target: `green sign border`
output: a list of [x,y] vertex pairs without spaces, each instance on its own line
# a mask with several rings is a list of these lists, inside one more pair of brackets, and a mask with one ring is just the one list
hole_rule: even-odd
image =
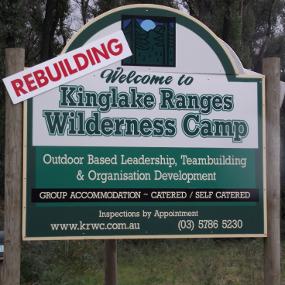
[[191,30],[200,36],[212,49],[216,54],[222,64],[229,82],[256,82],[258,87],[258,146],[258,156],[261,160],[257,165],[258,168],[257,173],[262,173],[264,177],[257,177],[258,184],[258,188],[263,190],[263,215],[264,232],[261,234],[209,234],[197,235],[193,234],[169,235],[142,235],[134,236],[130,235],[122,236],[74,236],[68,237],[64,236],[44,237],[30,237],[26,235],[26,230],[27,202],[30,203],[27,197],[27,190],[33,187],[33,174],[35,154],[35,147],[32,146],[32,114],[33,102],[31,98],[24,104],[24,141],[23,180],[23,219],[22,234],[24,240],[47,240],[88,239],[124,239],[139,238],[143,239],[150,238],[183,238],[236,237],[263,237],[267,236],[266,203],[265,174],[265,146],[264,129],[265,123],[264,110],[265,108],[264,101],[264,76],[256,73],[246,74],[239,74],[237,65],[234,60],[218,38],[203,24],[194,18],[174,9],[158,5],[147,5],[131,5],[109,11],[96,18],[83,27],[70,41],[64,49],[63,53],[80,47],[92,36],[104,28],[120,20],[123,14],[133,15],[146,14],[150,16],[158,16],[175,17],[177,23]]

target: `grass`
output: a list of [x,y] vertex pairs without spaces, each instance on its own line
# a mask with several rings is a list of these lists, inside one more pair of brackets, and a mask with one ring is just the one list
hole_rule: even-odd
[[[214,285],[258,285],[263,284],[263,239],[198,239],[196,240],[152,240],[130,241],[118,241],[118,284],[123,285]],[[21,284],[28,285],[49,285],[53,284],[66,285],[86,285],[103,284],[103,257],[104,245],[103,241],[73,241],[63,242],[25,242],[23,246],[22,259],[22,279]],[[283,272],[282,280],[285,285],[285,276]],[[285,269],[284,257],[281,265]],[[285,241],[282,246],[285,250]]]

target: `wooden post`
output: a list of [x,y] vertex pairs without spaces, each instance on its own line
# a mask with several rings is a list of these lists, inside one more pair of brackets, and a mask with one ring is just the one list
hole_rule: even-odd
[[104,285],[117,285],[117,241],[115,240],[105,240],[105,281]]
[[264,245],[264,285],[280,285],[281,281],[280,272],[280,253],[281,249],[280,244],[280,58],[265,58],[263,61],[263,73],[266,77],[266,132],[267,154],[266,152],[267,162],[267,205],[268,227],[268,236],[265,240]]
[[[4,252],[2,284],[9,285],[16,285],[20,284],[20,268],[21,246],[21,203],[22,181],[22,128],[23,122],[22,105],[21,103],[13,105],[10,98],[6,93],[5,104],[5,185],[4,228]],[[24,69],[25,53],[24,49],[20,48],[5,49],[5,57],[6,75],[10,75]]]

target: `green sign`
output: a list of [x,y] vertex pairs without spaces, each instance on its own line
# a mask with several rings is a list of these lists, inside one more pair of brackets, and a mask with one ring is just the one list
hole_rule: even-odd
[[[23,224],[23,239],[145,238],[222,237],[261,237],[266,235],[264,171],[264,80],[262,75],[244,70],[234,52],[201,23],[193,18],[176,10],[157,5],[135,5],[113,10],[95,19],[71,40],[64,52],[70,51],[110,34],[123,31],[132,52],[131,56],[75,80],[62,84],[41,96],[30,99],[26,105],[25,138]],[[97,61],[107,56],[103,50],[96,50]],[[55,77],[59,71],[55,68],[51,72]]]

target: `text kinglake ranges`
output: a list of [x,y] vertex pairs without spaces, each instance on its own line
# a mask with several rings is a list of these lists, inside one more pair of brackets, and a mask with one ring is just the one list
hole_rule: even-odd
[[[129,84],[128,92],[122,91],[116,86],[110,86],[108,90],[98,91],[87,91],[82,85],[61,85],[59,88],[59,107],[63,109],[55,110],[44,110],[43,114],[49,134],[60,136],[64,135],[73,136],[106,136],[165,137],[175,137],[180,127],[186,137],[195,137],[200,136],[204,138],[210,137],[231,138],[233,143],[240,143],[249,134],[249,127],[246,121],[237,119],[231,120],[202,118],[214,112],[230,112],[234,110],[234,96],[230,94],[200,94],[176,93],[172,88],[164,87],[158,88],[158,94],[154,94],[150,92],[143,92],[136,87]],[[134,112],[134,117],[126,117],[102,116],[113,109],[132,110],[152,110],[157,107],[164,111],[168,110],[187,111],[181,121],[181,125],[177,123],[177,118],[164,117],[152,118],[145,117],[138,119],[135,115],[139,112]],[[169,84],[172,80],[171,76],[148,75],[143,77],[138,77],[133,70],[130,74],[122,79],[135,85],[139,82],[143,84]],[[112,83],[116,80],[112,77],[115,71],[108,69],[102,72],[100,76],[108,83]],[[91,115],[87,117],[83,108],[91,109]],[[178,85],[183,84],[178,82]]]

